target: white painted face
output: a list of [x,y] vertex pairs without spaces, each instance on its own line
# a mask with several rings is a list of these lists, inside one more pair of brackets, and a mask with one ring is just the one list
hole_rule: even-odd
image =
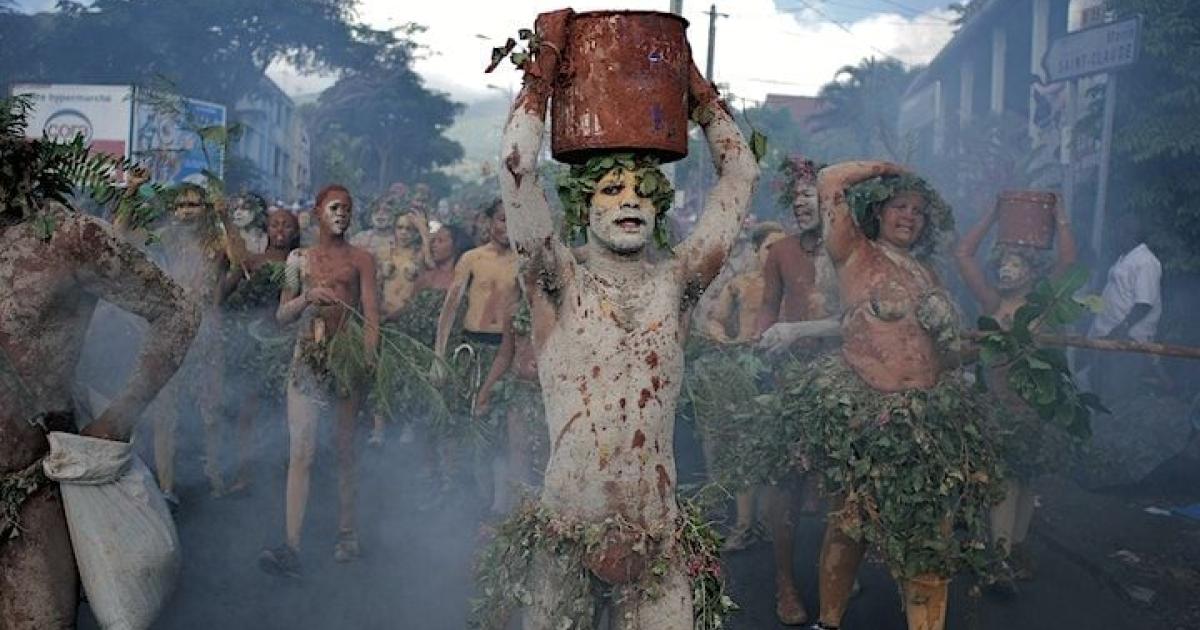
[[657,212],[650,198],[637,194],[637,175],[632,172],[616,168],[605,175],[597,184],[591,200],[589,216],[589,236],[608,249],[616,253],[629,254],[640,252],[652,240]]
[[237,199],[231,215],[233,223],[240,229],[246,229],[254,222],[256,214],[253,207],[243,199]]
[[792,210],[799,228],[803,232],[808,232],[817,229],[821,224],[818,200],[817,189],[814,183],[798,181],[795,185]]
[[339,191],[335,191],[327,195],[322,204],[318,209],[318,217],[321,223],[331,234],[340,236],[345,234],[350,225],[352,212],[352,202],[348,195]]
[[1010,290],[1023,287],[1032,280],[1032,269],[1023,257],[1009,252],[1001,258],[997,266],[997,285],[1000,290]]

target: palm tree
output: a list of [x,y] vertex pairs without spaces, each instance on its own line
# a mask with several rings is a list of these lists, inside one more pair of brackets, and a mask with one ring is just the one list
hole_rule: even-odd
[[822,87],[819,96],[826,104],[824,110],[810,119],[817,130],[844,129],[855,138],[860,157],[878,156],[881,149],[896,159],[902,159],[904,151],[900,147],[897,125],[900,105],[903,95],[914,74],[896,59],[881,60],[873,57],[861,61],[857,66],[845,66],[838,70],[833,81]]
[[965,2],[956,2],[949,5],[947,9],[955,13],[956,15],[952,22],[956,29],[960,28],[967,22],[982,10],[988,0],[968,0]]

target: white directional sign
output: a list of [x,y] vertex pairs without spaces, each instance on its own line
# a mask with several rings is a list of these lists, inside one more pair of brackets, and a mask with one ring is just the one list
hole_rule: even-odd
[[1048,50],[1042,62],[1048,82],[1058,82],[1095,74],[1106,73],[1131,65],[1137,61],[1141,17],[1132,17],[1123,20],[1069,33],[1051,42]]

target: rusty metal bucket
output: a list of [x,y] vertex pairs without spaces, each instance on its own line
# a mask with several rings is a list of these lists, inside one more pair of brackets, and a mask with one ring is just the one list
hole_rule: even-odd
[[553,95],[552,110],[552,152],[555,159],[568,163],[581,163],[599,152],[630,151],[655,154],[664,162],[679,160],[687,156],[688,108],[688,78],[692,60],[686,37],[687,20],[673,14],[649,11],[596,11],[576,14],[569,23],[566,48]]
[[997,241],[1000,243],[1022,245],[1046,249],[1052,248],[1055,229],[1055,216],[1054,211],[1057,201],[1055,193],[1036,191],[1006,191],[999,194],[997,200],[997,211],[999,226]]

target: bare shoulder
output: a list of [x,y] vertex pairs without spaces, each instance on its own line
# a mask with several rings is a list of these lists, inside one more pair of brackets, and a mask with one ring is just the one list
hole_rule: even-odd
[[375,263],[373,255],[367,250],[361,247],[355,246],[352,245],[350,249],[351,253],[351,258],[355,265],[361,267],[359,268],[369,265],[373,270]]
[[464,268],[473,266],[482,258],[486,257],[487,253],[487,245],[482,246],[471,249],[464,253],[460,257],[456,265]]

